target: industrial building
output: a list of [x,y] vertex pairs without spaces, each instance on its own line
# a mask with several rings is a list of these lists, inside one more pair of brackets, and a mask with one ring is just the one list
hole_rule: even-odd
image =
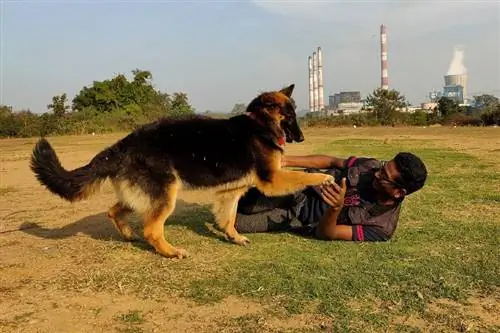
[[[357,113],[363,109],[364,104],[359,91],[342,91],[328,96],[328,105],[325,106],[324,100],[322,52],[319,46],[308,59],[309,67],[309,112],[327,113],[332,115]],[[421,109],[428,110],[434,109],[437,105],[438,100],[442,97],[446,97],[454,100],[460,105],[470,105],[471,100],[468,94],[468,90],[467,83],[468,79],[467,70],[464,64],[464,50],[462,46],[456,46],[447,72],[444,76],[444,84],[441,91],[434,91],[429,94],[429,101],[425,102],[421,104]],[[387,30],[386,26],[382,24],[380,27],[380,89],[389,90]],[[403,112],[413,112],[415,108],[406,108]]]
[[[324,100],[323,73],[323,64],[321,47],[317,47],[311,56],[308,57],[309,99],[309,106],[308,111],[320,113],[323,112],[337,114],[347,114],[360,112],[363,106],[360,91],[350,91],[340,92],[329,96],[329,102],[327,107],[325,107]],[[380,27],[380,59],[381,63],[380,72],[380,85],[381,89],[389,89],[388,66],[387,31],[386,26],[382,24]]]
[[361,93],[358,91],[342,91],[329,96],[328,113],[331,115],[338,115],[342,114],[346,115],[348,114],[359,113],[363,107],[363,103],[361,99]]
[[469,100],[467,92],[467,71],[464,65],[464,50],[460,45],[454,48],[454,54],[447,73],[444,77],[444,85],[442,91],[434,91],[429,94],[430,101],[435,103],[442,97],[446,97],[454,100],[461,105],[469,105]]
[[333,108],[337,107],[340,103],[360,103],[361,101],[361,93],[358,91],[345,91],[343,92],[335,93],[334,95],[330,95],[329,98],[329,108]]

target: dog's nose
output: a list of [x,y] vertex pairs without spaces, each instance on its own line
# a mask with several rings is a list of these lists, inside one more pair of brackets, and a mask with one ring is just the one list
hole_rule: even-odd
[[299,142],[303,142],[305,140],[303,135],[300,135],[296,141]]

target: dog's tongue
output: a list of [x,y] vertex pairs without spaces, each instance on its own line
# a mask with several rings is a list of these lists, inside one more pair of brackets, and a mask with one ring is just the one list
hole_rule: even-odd
[[286,134],[282,133],[284,134],[282,136],[278,138],[278,143],[283,146],[286,144]]

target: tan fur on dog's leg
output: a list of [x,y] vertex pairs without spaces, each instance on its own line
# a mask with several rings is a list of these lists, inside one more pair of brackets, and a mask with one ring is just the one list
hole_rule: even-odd
[[251,242],[245,237],[239,234],[234,227],[235,223],[238,202],[240,198],[246,191],[246,189],[240,189],[234,191],[218,193],[212,209],[215,216],[219,228],[225,232],[225,236],[227,240],[239,245],[246,245]]
[[108,210],[108,218],[112,221],[114,226],[127,241],[134,241],[139,239],[139,238],[132,229],[128,223],[124,221],[127,215],[128,215],[133,211],[128,207],[119,202],[118,202]]
[[326,184],[330,184],[334,182],[334,178],[330,175],[318,173],[307,173],[299,171],[277,170],[272,175],[270,181],[258,181],[257,188],[266,195],[271,196],[279,196],[284,195],[302,190],[308,186],[312,186]]
[[148,242],[151,245],[155,248],[158,253],[168,258],[177,258],[181,259],[188,256],[188,253],[184,250],[180,248],[176,248],[166,241],[164,233],[164,224],[175,208],[177,193],[177,184],[172,184],[169,189],[167,197],[165,202],[158,203],[157,207],[152,207],[149,211],[144,214],[144,237]]

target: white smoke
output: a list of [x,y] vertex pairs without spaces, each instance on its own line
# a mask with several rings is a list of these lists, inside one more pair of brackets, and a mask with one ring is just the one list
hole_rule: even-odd
[[448,70],[447,75],[463,75],[467,74],[467,70],[464,64],[464,50],[463,46],[459,45],[454,48],[454,52],[453,57]]

